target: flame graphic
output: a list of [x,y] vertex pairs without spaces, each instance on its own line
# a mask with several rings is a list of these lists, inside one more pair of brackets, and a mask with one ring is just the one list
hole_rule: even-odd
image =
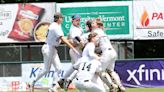
[[144,10],[144,12],[141,17],[141,23],[143,27],[147,27],[149,23],[149,21],[148,14],[146,10]]

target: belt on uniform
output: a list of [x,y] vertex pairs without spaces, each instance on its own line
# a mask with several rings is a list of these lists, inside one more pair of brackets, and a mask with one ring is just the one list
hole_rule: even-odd
[[110,48],[108,48],[108,50],[113,50]]
[[[84,80],[84,82],[89,82],[89,80]],[[79,80],[77,77],[76,80]]]

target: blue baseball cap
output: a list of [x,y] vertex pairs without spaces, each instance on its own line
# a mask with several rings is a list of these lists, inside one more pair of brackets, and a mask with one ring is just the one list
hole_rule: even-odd
[[82,17],[78,14],[76,14],[72,16],[72,19],[80,19]]

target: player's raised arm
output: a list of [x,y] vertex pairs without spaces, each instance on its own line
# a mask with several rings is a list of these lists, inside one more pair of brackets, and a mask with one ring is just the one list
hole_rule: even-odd
[[63,36],[60,37],[60,38],[62,42],[66,44],[69,48],[73,49],[74,52],[78,54],[80,53],[74,48],[74,46],[67,40],[68,39]]

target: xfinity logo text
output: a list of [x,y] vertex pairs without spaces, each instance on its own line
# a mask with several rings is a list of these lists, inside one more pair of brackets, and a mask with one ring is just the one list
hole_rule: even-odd
[[[127,79],[127,81],[136,81],[134,82],[138,85],[140,85],[140,82],[144,80],[145,81],[153,81],[154,79],[159,80],[164,80],[164,69],[159,69],[161,70],[157,69],[147,69],[145,68],[145,64],[141,64],[138,69],[130,70],[128,69],[127,71],[129,75]],[[136,77],[137,76],[139,77]]]

